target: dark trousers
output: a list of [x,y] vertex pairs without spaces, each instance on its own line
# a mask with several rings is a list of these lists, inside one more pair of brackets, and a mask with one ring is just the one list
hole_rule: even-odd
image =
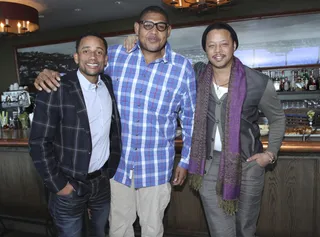
[[87,181],[85,183],[90,191],[83,196],[78,196],[76,191],[74,191],[70,194],[65,196],[61,196],[50,192],[49,203],[49,210],[57,229],[58,235],[60,237],[81,237],[84,219],[84,215],[87,211],[87,208],[90,209],[91,219],[89,222],[89,228],[90,236],[95,237],[105,237],[105,227],[109,216],[110,206],[110,180],[106,175],[102,174],[98,177]]

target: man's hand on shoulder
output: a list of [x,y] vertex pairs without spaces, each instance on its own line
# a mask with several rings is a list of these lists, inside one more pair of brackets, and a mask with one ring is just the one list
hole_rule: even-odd
[[60,86],[59,80],[60,82],[60,76],[58,72],[46,69],[44,69],[37,77],[34,82],[34,85],[36,89],[40,91],[44,90],[49,93],[52,90],[56,91],[58,89],[56,88]]
[[124,41],[124,45],[123,45],[126,49],[128,53],[132,50],[138,39],[139,38],[135,35],[130,35],[126,37]]

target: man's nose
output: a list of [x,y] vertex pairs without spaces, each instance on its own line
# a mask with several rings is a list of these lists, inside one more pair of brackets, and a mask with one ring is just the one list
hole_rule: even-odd
[[218,44],[217,46],[215,46],[214,50],[217,54],[218,53],[221,51],[221,48]]
[[157,26],[155,24],[154,26],[150,31],[153,33],[157,33],[158,31]]
[[96,58],[97,57],[97,53],[95,52],[90,52],[89,55],[90,58]]

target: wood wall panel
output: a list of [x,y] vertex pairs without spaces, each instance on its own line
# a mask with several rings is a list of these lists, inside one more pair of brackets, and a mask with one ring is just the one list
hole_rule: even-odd
[[260,216],[258,224],[257,236],[288,237],[314,236],[313,231],[313,225],[314,213],[313,209],[315,200],[314,201],[315,173],[315,168],[317,163],[317,159],[290,159],[286,159],[286,157],[282,157],[273,172],[266,172],[265,185],[263,196]]
[[319,222],[320,218],[320,153],[318,158],[319,158],[315,168],[315,172],[316,172],[315,176],[316,182],[315,180],[315,185],[314,190],[315,188],[314,203],[314,214],[313,223],[315,236],[320,236],[320,226]]
[[43,218],[47,216],[47,206],[44,191],[44,187],[35,169],[27,148],[6,148],[8,149],[1,148],[0,153],[0,215],[21,217],[24,218]]
[[[193,192],[190,188],[188,184],[188,177],[182,187],[178,186],[172,188],[171,200],[166,212],[165,223],[167,231],[175,232],[198,233],[207,233],[207,226],[198,192]],[[177,154],[174,167],[176,167],[179,161],[181,156]]]
[[[278,163],[274,170],[266,173],[265,184],[257,233],[258,237],[320,237],[320,225],[317,224],[320,217],[320,167],[319,163],[320,159],[319,153],[306,156],[293,154],[292,155],[280,156]],[[10,215],[18,217],[31,218],[36,218],[45,220],[48,218],[47,207],[43,185],[37,173],[29,156],[27,148],[0,148],[0,217],[4,215]],[[207,227],[200,199],[197,193],[192,192],[187,184],[181,188],[173,188],[172,193],[171,202],[166,212],[164,220],[165,227],[165,231],[176,236],[185,236],[209,237]],[[177,156],[176,163],[180,160]]]

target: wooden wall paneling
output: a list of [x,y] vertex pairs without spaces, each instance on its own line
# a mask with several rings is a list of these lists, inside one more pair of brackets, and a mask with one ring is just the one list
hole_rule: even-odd
[[[182,187],[173,187],[172,190],[171,199],[170,203],[166,212],[165,222],[165,226],[166,232],[170,232],[192,234],[196,233],[200,236],[208,236],[208,231],[206,222],[200,198],[198,193],[191,190],[188,183],[188,177]],[[174,168],[180,159],[180,155],[177,155],[176,162]]]
[[315,169],[316,174],[315,175],[315,185],[314,206],[314,216],[313,220],[314,232],[316,237],[320,237],[320,227],[319,223],[320,217],[320,156],[319,154],[317,161]]
[[48,216],[47,209],[47,204],[45,196],[43,184],[35,169],[27,148],[1,148],[0,153],[0,163],[1,161],[0,170],[0,215],[15,216],[25,218],[45,218]]
[[258,226],[257,235],[261,237],[289,237],[314,236],[313,231],[313,219],[315,171],[317,160],[304,157],[295,158],[282,156],[273,172],[268,172],[266,175],[265,186],[263,195],[261,211]]

